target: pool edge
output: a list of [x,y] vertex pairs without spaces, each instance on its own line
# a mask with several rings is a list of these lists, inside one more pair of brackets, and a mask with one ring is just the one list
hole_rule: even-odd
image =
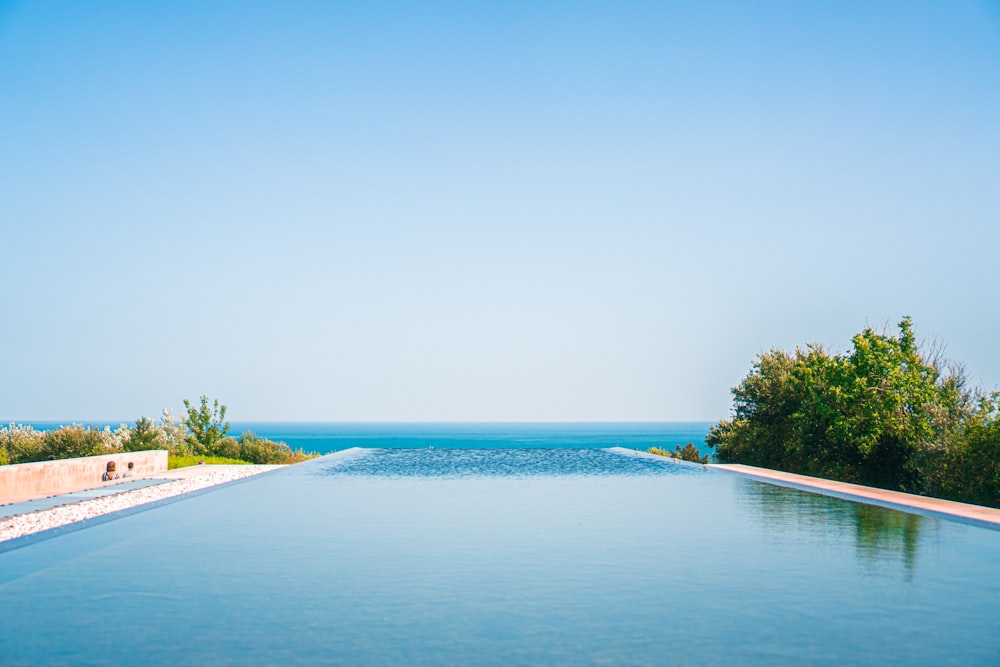
[[740,464],[709,464],[704,467],[727,473],[735,474],[762,482],[842,499],[890,508],[901,511],[935,517],[1000,531],[1000,509],[981,506],[825,479]]

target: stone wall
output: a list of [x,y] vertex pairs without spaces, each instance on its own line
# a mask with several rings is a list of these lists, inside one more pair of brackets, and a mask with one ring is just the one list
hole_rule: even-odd
[[0,505],[13,502],[94,488],[122,481],[103,482],[101,478],[109,461],[114,461],[119,475],[125,474],[129,462],[133,462],[135,477],[147,477],[167,470],[167,450],[147,450],[106,455],[0,466]]

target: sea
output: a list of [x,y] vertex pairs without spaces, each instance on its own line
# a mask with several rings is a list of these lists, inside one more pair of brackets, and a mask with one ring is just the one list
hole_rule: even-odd
[[[385,449],[414,448],[488,449],[564,449],[621,447],[643,451],[653,447],[672,449],[692,442],[704,454],[711,452],[704,442],[712,422],[614,422],[484,423],[462,422],[434,423],[268,422],[232,422],[229,429],[232,436],[251,430],[259,436],[286,443],[293,449],[325,454],[353,447]],[[49,430],[71,422],[44,421],[25,423],[38,430]],[[77,422],[88,426],[117,428],[122,422],[101,421],[97,422]]]

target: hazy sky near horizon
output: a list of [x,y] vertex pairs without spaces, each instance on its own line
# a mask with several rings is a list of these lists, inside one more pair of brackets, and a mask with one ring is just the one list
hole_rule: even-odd
[[0,420],[136,419],[206,393],[227,403],[233,420],[414,421],[715,420],[729,415],[730,391],[761,351],[818,342],[843,351],[856,331],[913,316],[918,338],[938,339],[984,388],[1000,388],[997,257],[1000,246],[1000,5],[996,2],[534,2],[489,3],[233,2],[0,2]]

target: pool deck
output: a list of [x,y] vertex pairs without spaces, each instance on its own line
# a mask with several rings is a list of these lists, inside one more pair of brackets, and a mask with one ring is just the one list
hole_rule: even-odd
[[0,551],[8,550],[18,543],[19,538],[27,538],[40,533],[52,534],[74,524],[83,525],[109,515],[152,507],[190,494],[241,481],[250,477],[280,469],[286,465],[200,465],[161,472],[111,485],[106,485],[82,491],[35,498],[0,506]]
[[[28,502],[44,500],[51,503],[63,497],[67,502],[58,504],[66,504],[74,501],[75,496],[83,494],[89,497],[112,495],[151,484],[168,482],[185,479],[189,479],[233,468],[233,465],[194,465],[185,467],[138,475],[128,478],[122,478],[112,483],[97,484],[88,488],[56,493],[40,493],[29,495],[13,496],[0,499],[0,508],[6,508]],[[8,509],[7,514],[16,514],[21,512],[12,512]]]
[[763,481],[842,498],[872,503],[898,509],[907,510],[944,516],[979,524],[987,524],[1000,529],[1000,509],[981,506],[847,483],[739,464],[713,464],[706,467],[740,474]]

